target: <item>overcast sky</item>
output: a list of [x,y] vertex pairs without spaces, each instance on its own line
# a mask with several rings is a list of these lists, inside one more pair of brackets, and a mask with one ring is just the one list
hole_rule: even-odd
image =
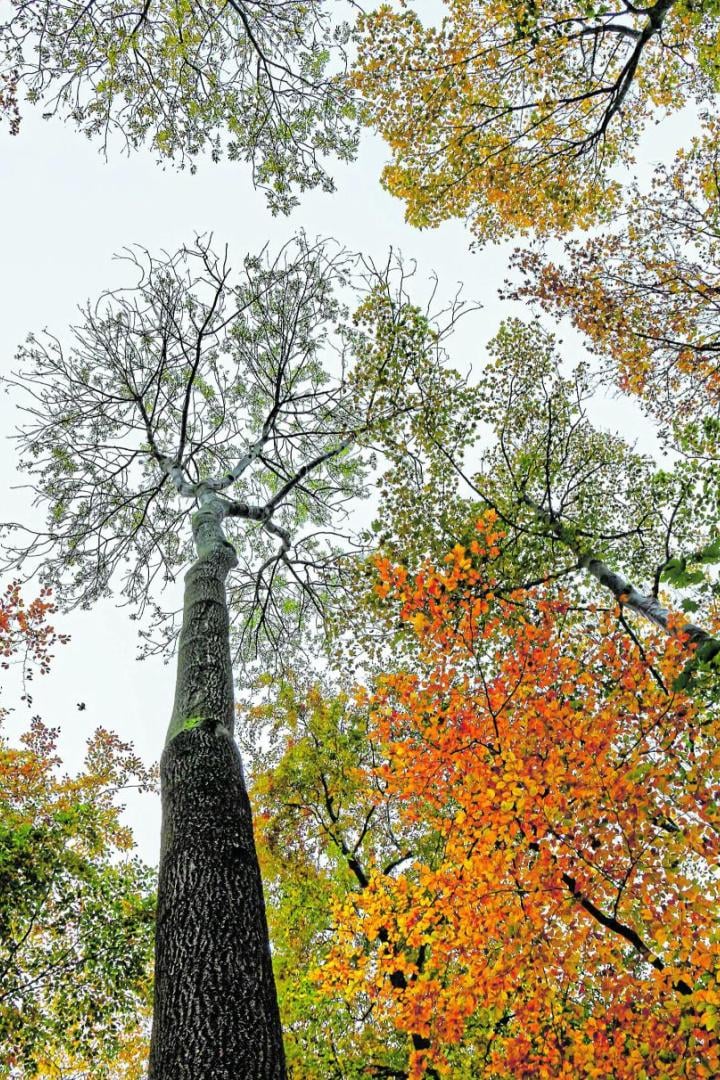
[[[234,264],[267,243],[276,248],[301,227],[312,236],[334,236],[345,245],[384,261],[390,245],[417,262],[419,287],[436,271],[443,295],[451,295],[462,281],[468,297],[481,301],[484,307],[461,323],[453,351],[453,365],[464,370],[482,365],[483,347],[512,306],[498,302],[509,246],[470,253],[468,233],[460,222],[447,223],[437,230],[419,232],[404,224],[402,205],[383,192],[377,181],[386,154],[380,141],[365,136],[357,163],[336,170],[336,194],[309,193],[289,219],[270,217],[243,164],[202,162],[196,175],[159,169],[149,153],[105,161],[95,146],[67,125],[44,121],[28,107],[19,137],[0,130],[0,193],[2,200],[2,258],[0,262],[0,375],[12,369],[14,352],[29,332],[48,327],[61,338],[78,305],[108,287],[127,282],[127,270],[112,260],[113,253],[134,242],[154,251],[176,249],[195,234],[212,230],[218,244],[228,243]],[[86,740],[99,723],[132,741],[147,762],[159,759],[172,704],[175,672],[158,661],[136,662],[136,627],[123,611],[106,604],[91,611],[56,618],[57,628],[72,634],[72,644],[59,648],[50,676],[36,679],[34,708],[49,723],[62,727],[61,753],[69,770],[78,767]],[[6,439],[16,422],[13,398],[4,394],[0,398],[0,479],[4,495],[1,520],[39,521],[24,493],[15,489],[14,448]],[[155,861],[159,842],[159,799],[133,799],[128,811],[143,858]],[[674,144],[682,123],[676,120],[646,137],[638,167],[643,171]],[[615,401],[599,405],[598,414],[609,425],[640,434],[638,415],[633,406]],[[15,734],[30,717],[18,706],[7,727]],[[9,679],[2,698],[7,707],[17,698]]]

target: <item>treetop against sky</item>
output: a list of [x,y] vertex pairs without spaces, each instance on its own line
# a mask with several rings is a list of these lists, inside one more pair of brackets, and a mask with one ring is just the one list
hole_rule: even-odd
[[0,54],[12,124],[17,95],[41,102],[45,113],[66,118],[105,147],[148,148],[162,160],[192,167],[201,154],[247,162],[274,210],[288,210],[301,190],[318,185],[332,191],[333,183],[324,161],[330,156],[348,159],[356,148],[355,108],[343,78],[348,32],[326,1],[259,3],[255,0],[231,0],[225,3],[164,0],[137,5],[99,2],[14,3],[0,31]]
[[[446,367],[443,343],[465,307],[459,300],[431,317],[412,303],[403,263],[393,257],[380,267],[329,242],[309,242],[302,234],[275,255],[246,256],[239,274],[233,274],[227,251],[216,255],[206,237],[170,256],[155,257],[139,248],[123,256],[138,280],[87,305],[67,341],[50,333],[30,338],[18,355],[18,371],[5,382],[19,395],[19,457],[37,502],[46,505],[46,524],[38,529],[13,522],[5,528],[6,563],[34,568],[66,607],[86,607],[114,592],[142,618],[147,610],[158,637],[147,648],[173,649],[178,623],[159,595],[192,559],[190,517],[197,502],[213,495],[240,563],[232,575],[230,600],[236,625],[236,659],[280,660],[324,612],[342,583],[358,541],[342,527],[353,505],[364,493],[374,447],[407,442],[431,410],[438,430],[460,378]],[[353,315],[343,303],[349,297],[356,307]]]

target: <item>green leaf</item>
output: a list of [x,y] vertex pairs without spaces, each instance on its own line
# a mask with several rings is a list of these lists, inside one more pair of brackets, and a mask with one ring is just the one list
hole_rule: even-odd
[[715,563],[720,562],[720,539],[714,541],[698,552],[695,558],[702,563]]
[[683,573],[687,564],[685,557],[676,557],[668,560],[664,565],[661,576],[663,580],[673,581],[677,575]]
[[705,662],[711,661],[720,651],[720,642],[714,639],[705,639],[698,647],[695,655],[696,659]]

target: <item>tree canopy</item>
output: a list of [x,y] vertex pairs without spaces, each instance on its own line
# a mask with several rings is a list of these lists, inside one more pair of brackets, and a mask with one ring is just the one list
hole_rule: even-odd
[[[0,1076],[9,1078],[74,1076],[137,1080],[142,1076],[146,1047],[154,900],[151,870],[132,855],[133,835],[121,820],[118,796],[128,785],[150,791],[156,784],[154,772],[145,768],[130,745],[100,727],[89,741],[83,767],[74,775],[61,774],[57,749],[58,729],[49,728],[36,715],[18,742],[0,735]],[[0,601],[0,647],[5,665],[21,664],[26,685],[33,670],[48,671],[53,645],[68,640],[48,622],[55,609],[47,592],[26,605],[17,584],[10,585]]]
[[[445,0],[446,18],[432,28],[403,0],[359,16],[353,71],[344,71],[350,31],[326,2],[148,0],[141,5],[13,0],[0,32],[0,116],[17,132],[23,99],[66,118],[108,149],[152,147],[160,161],[193,168],[203,155],[247,160],[273,211],[289,211],[304,188],[333,186],[326,160],[354,155],[358,116],[384,136],[392,155],[383,180],[419,228],[463,217],[480,243],[535,232],[537,244],[514,255],[523,277],[510,294],[574,324],[592,350],[576,363],[537,318],[503,321],[473,382],[452,371],[445,344],[465,306],[458,297],[442,312],[413,301],[409,267],[391,254],[385,266],[302,233],[279,251],[246,256],[237,271],[206,235],[170,254],[127,249],[123,265],[136,279],[85,305],[69,334],[30,336],[7,383],[21,397],[20,463],[46,516],[44,526],[4,525],[5,567],[38,573],[43,591],[27,608],[14,582],[0,601],[0,653],[46,667],[58,636],[45,615],[117,594],[141,623],[145,652],[179,650],[175,701],[162,760],[163,830],[158,896],[151,1080],[214,1080],[227,1067],[293,1079],[600,1077],[676,1080],[720,1075],[717,914],[719,601],[717,123],[711,107],[720,87],[720,7],[715,0],[655,0],[650,4],[517,0]],[[77,775],[59,777],[55,732],[35,719],[18,748],[0,741],[0,1041],[10,1047],[6,1074],[140,1077],[149,997],[150,886],[146,868],[132,857],[117,798],[125,785],[154,783],[130,746],[100,728]],[[622,179],[649,124],[687,106],[697,137],[656,170],[650,191]],[[639,397],[658,452],[645,452],[595,418],[597,397],[611,387]],[[249,765],[256,832],[235,730],[234,679],[251,664],[263,671],[241,703],[237,739]],[[347,515],[377,479],[374,521],[357,532]],[[601,226],[588,240],[572,236],[549,262],[547,239]],[[183,613],[165,599],[186,569]]]
[[[717,1068],[714,932],[717,904],[710,881],[716,819],[711,792],[717,780],[717,742],[712,732],[713,709],[706,711],[683,696],[670,697],[654,680],[647,656],[627,651],[625,633],[613,617],[576,619],[560,591],[543,592],[529,619],[515,602],[494,600],[492,565],[503,536],[489,511],[468,548],[457,545],[438,569],[428,567],[413,579],[403,568],[380,564],[378,591],[400,605],[400,616],[419,640],[418,668],[381,676],[371,707],[370,728],[384,758],[368,775],[396,805],[395,835],[403,837],[413,857],[391,875],[372,865],[361,895],[349,895],[336,915],[339,936],[320,978],[343,996],[362,995],[401,1030],[421,1033],[441,1059],[443,1046],[464,1043],[452,1075],[472,1075],[472,1056],[480,1057],[489,1075],[513,1077],[523,1070],[546,1075],[713,1075]],[[652,654],[668,684],[682,659],[676,643]],[[402,969],[407,983],[399,994],[395,970]],[[409,1075],[421,1072],[423,1053]]]
[[3,977],[0,998],[1,1075],[9,1077],[61,1076],[65,1067],[75,1076],[139,1079],[144,1063],[151,982],[152,931],[154,908],[153,871],[130,853],[134,843],[128,828],[121,823],[116,795],[127,785],[152,785],[152,779],[130,747],[102,728],[89,743],[85,765],[75,776],[60,776],[55,748],[58,733],[36,718],[18,747],[3,739],[0,745],[0,885],[0,971]]
[[272,209],[286,211],[296,202],[296,193],[310,187],[333,188],[324,160],[333,154],[343,160],[353,156],[356,139],[354,105],[343,80],[347,31],[324,1],[292,2],[153,0],[138,4],[74,0],[31,2],[12,0],[11,9],[0,29],[0,75],[16,96],[39,104],[47,115],[60,114],[108,150],[115,139],[128,150],[147,145],[164,161],[195,167],[202,153],[250,162],[255,182],[265,189]]
[[[250,709],[242,728],[252,760],[260,852],[266,878],[290,1060],[301,1076],[480,1076],[712,1076],[717,1069],[715,933],[717,902],[710,883],[715,830],[717,658],[717,489],[712,466],[687,457],[663,465],[592,421],[598,378],[588,363],[568,371],[555,340],[537,325],[508,322],[491,345],[491,358],[475,386],[464,386],[440,428],[416,427],[411,450],[386,445],[390,459],[372,532],[383,554],[358,575],[330,673],[314,681],[306,672]],[[257,724],[268,738],[252,744]]]
[[609,376],[624,390],[639,396],[645,408],[669,429],[713,419],[717,412],[718,392],[717,350],[719,328],[717,291],[720,257],[718,246],[718,190],[717,121],[712,118],[705,133],[695,138],[672,166],[658,165],[649,192],[633,187],[627,206],[612,228],[588,240],[567,243],[562,261],[548,262],[540,250],[518,253],[516,261],[524,272],[524,283],[514,294],[536,300],[555,316],[567,316],[585,336],[601,366],[610,362]]
[[388,666],[378,670],[371,689],[310,686],[305,676],[252,711],[256,722],[268,722],[275,738],[258,760],[259,842],[269,889],[270,918],[278,944],[278,974],[288,1029],[289,1054],[300,1076],[429,1075],[514,1077],[518,1075],[713,1076],[718,1069],[716,911],[712,866],[717,827],[714,791],[719,777],[714,699],[669,690],[686,661],[686,641],[641,632],[643,645],[631,648],[617,608],[578,610],[570,595],[553,583],[502,595],[503,549],[508,540],[493,510],[485,512],[469,541],[416,571],[378,559],[373,593],[396,627]]
[[[236,282],[226,255],[215,255],[206,239],[160,260],[140,250],[126,255],[139,278],[136,286],[107,293],[85,309],[68,347],[57,337],[32,338],[18,355],[22,366],[12,383],[26,396],[19,446],[36,495],[47,507],[47,527],[34,531],[10,526],[6,549],[10,564],[29,559],[64,604],[87,606],[116,586],[141,615],[149,608],[159,633],[153,644],[173,646],[177,621],[157,605],[157,594],[191,558],[193,542],[189,519],[201,490],[219,497],[240,565],[234,574],[230,603],[238,622],[237,646],[250,659],[264,646],[288,648],[309,615],[322,614],[325,594],[341,584],[344,562],[354,546],[339,526],[349,500],[363,492],[364,463],[376,431],[392,428],[398,440],[416,413],[420,396],[437,403],[456,377],[442,370],[437,352],[442,335],[408,301],[401,271],[394,285],[392,266],[376,269],[328,243],[311,243],[301,236],[275,256],[247,257]],[[342,291],[351,289],[365,305],[354,323],[342,301]],[[374,311],[384,310],[388,340],[374,345]],[[413,380],[422,377],[422,389],[413,391]],[[410,332],[410,344],[398,344]]]
[[497,238],[517,230],[556,234],[612,218],[622,193],[616,166],[629,164],[645,124],[688,103],[707,103],[718,87],[718,14],[715,3],[660,0],[648,5],[563,2],[542,5],[531,0],[490,0],[480,3],[446,0],[447,14],[438,27],[426,26],[412,7],[385,3],[359,20],[359,53],[352,79],[362,94],[365,119],[386,139],[393,157],[382,178],[389,191],[404,200],[411,225],[431,226],[453,216],[468,219],[478,239]]

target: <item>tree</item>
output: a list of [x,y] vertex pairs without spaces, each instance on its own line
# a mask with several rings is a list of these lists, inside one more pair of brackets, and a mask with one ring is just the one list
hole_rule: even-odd
[[[686,642],[642,632],[642,651],[629,648],[620,610],[577,612],[569,597],[552,583],[502,596],[506,536],[492,511],[486,512],[465,547],[458,543],[437,567],[427,563],[415,573],[386,559],[377,560],[375,603],[394,627],[389,670],[377,674],[372,691],[307,686],[302,676],[251,713],[273,735],[255,761],[260,851],[270,881],[270,923],[276,926],[290,1053],[300,1076],[458,1076],[713,1076],[718,1068],[716,919],[719,896],[711,881],[717,825],[713,796],[720,764],[714,730],[716,692],[708,698],[667,692],[685,663]],[[355,626],[366,618],[356,606]]]
[[[539,251],[520,253],[515,258],[525,278],[513,295],[534,300],[555,315],[568,317],[584,333],[601,366],[609,362],[611,377],[625,390],[639,396],[645,408],[681,441],[689,426],[712,422],[718,404],[718,277],[720,270],[717,169],[717,122],[709,118],[706,132],[695,139],[672,167],[658,166],[649,194],[634,188],[626,210],[614,230],[584,242],[568,242],[564,263],[546,262]],[[711,451],[708,439],[703,450]]]
[[[144,768],[130,746],[102,728],[90,739],[84,766],[76,776],[58,776],[57,732],[35,717],[17,746],[0,736],[0,1075],[10,1078],[71,1075],[129,1080],[140,1080],[143,1016],[148,1014],[154,900],[150,870],[129,854],[134,843],[129,829],[121,823],[117,794],[131,784],[147,791],[155,784],[153,774]],[[55,609],[47,592],[26,606],[16,583],[10,585],[0,601],[0,648],[6,665],[20,663],[26,686],[33,669],[47,672],[54,642],[66,640],[47,620]]]
[[[237,620],[232,639],[241,658],[290,656],[307,623],[342,583],[345,547],[333,530],[333,516],[362,489],[362,445],[392,423],[399,438],[412,421],[416,398],[446,409],[448,378],[435,364],[442,332],[407,301],[402,278],[393,292],[391,268],[364,270],[365,306],[393,309],[391,347],[377,348],[360,315],[357,327],[349,323],[335,293],[352,282],[362,288],[362,265],[326,244],[310,245],[301,237],[276,259],[247,257],[239,282],[233,283],[227,256],[216,257],[205,240],[160,261],[142,252],[128,256],[141,275],[137,288],[109,293],[84,310],[69,350],[57,338],[31,339],[19,354],[24,367],[14,383],[30,392],[18,438],[33,488],[48,510],[47,528],[8,540],[9,560],[34,563],[65,605],[89,605],[120,579],[124,598],[142,611],[148,607],[154,583],[172,582],[179,567],[187,565],[174,706],[161,762],[163,829],[158,898],[151,1078],[281,1077],[285,1067],[259,871],[241,757],[233,738],[234,714],[230,625],[225,581],[233,573],[230,608]],[[173,642],[174,624],[152,600],[161,645]],[[352,375],[353,353],[365,362],[363,375]]]
[[[345,1004],[377,1075],[402,1076],[410,1069],[450,1067],[452,1076],[477,1075],[478,1060],[495,1063],[498,1075],[515,1076],[548,1062],[549,1075],[713,1075],[717,1068],[713,983],[698,948],[712,947],[717,897],[703,908],[707,867],[696,855],[694,826],[705,811],[717,768],[712,727],[717,693],[716,582],[708,568],[718,557],[716,468],[694,458],[661,467],[617,436],[598,429],[589,416],[597,380],[587,365],[565,373],[553,338],[536,326],[511,321],[501,329],[478,387],[464,387],[457,411],[439,428],[416,426],[413,452],[385,442],[391,461],[373,531],[391,559],[381,564],[374,623],[366,629],[367,578],[344,615],[364,649],[360,671],[383,672],[370,721],[337,701],[331,705],[354,736],[356,766],[350,766],[317,710],[285,705],[272,738],[276,746],[283,722],[290,732],[284,753],[263,775],[271,862],[291,834],[301,850],[278,874],[278,919],[296,897],[321,887],[335,896],[334,949],[322,914],[301,947],[314,957],[320,983],[332,992],[331,1017]],[[562,759],[548,786],[581,816],[556,838],[591,868],[600,889],[591,891],[577,868],[551,860],[544,870],[560,871],[559,886],[546,878],[536,890],[548,892],[548,940],[526,937],[503,900],[530,909],[528,935],[539,917],[522,876],[540,854],[516,855],[517,823],[508,809],[483,802],[488,776],[471,783],[474,753],[500,769],[510,795],[523,723],[548,710],[543,747],[530,740],[542,768]],[[495,858],[506,874],[521,869],[520,885],[505,878],[485,924],[479,916],[476,882]],[[314,1046],[305,993],[295,1000],[298,1047]],[[333,1076],[352,1076],[358,1064],[352,1052],[337,1039]],[[507,731],[509,765],[491,739],[495,716],[521,726]],[[397,849],[413,856],[399,873],[382,851],[386,823]],[[621,822],[628,858],[639,867],[621,866],[619,839],[600,836],[608,822]],[[473,987],[485,984],[489,938],[495,983],[487,988],[483,1012]],[[664,799],[690,814],[682,824],[657,812]],[[716,823],[705,817],[699,850],[711,850]],[[610,811],[587,767],[602,771],[601,791],[622,801]],[[409,1037],[407,1050],[385,1034],[390,1024]],[[488,826],[490,843],[475,855],[477,828]],[[699,773],[709,784],[692,809]],[[573,919],[557,922],[564,905],[577,905]],[[550,797],[542,786],[533,791],[535,808]],[[486,511],[481,535],[468,523]],[[643,908],[645,889],[654,889],[652,905]],[[569,726],[555,726],[555,704]],[[686,960],[699,981],[683,978]],[[666,1003],[669,978],[678,1001]],[[650,632],[654,626],[668,639],[664,646]],[[684,847],[664,858],[668,842]],[[694,771],[699,738],[703,765]],[[685,696],[692,675],[695,700]],[[468,960],[477,945],[478,968]],[[631,965],[627,983],[620,962]]]
[[[385,477],[376,533],[385,554],[416,572],[426,558],[439,561],[450,545],[469,543],[474,518],[487,508],[496,512],[508,537],[495,571],[503,593],[559,580],[579,604],[620,604],[630,636],[636,616],[673,636],[680,629],[669,608],[681,609],[696,621],[682,624],[686,641],[698,647],[691,664],[713,660],[719,651],[702,622],[712,612],[717,588],[711,566],[720,555],[717,543],[717,473],[712,458],[690,457],[659,467],[650,455],[637,453],[628,441],[595,425],[590,415],[599,380],[586,364],[565,375],[555,339],[536,325],[506,321],[490,346],[490,360],[476,384],[457,395],[454,415],[438,430],[417,430],[414,461],[407,455]],[[364,641],[365,649],[380,641],[379,663],[388,663],[381,634]],[[437,508],[432,516],[423,511],[430,503]],[[661,591],[674,598],[670,608]]]
[[[268,896],[268,913],[290,1073],[299,1080],[347,1080],[369,1076],[401,1076],[407,1064],[407,1035],[369,1015],[366,1000],[351,1004],[322,990],[317,978],[336,937],[335,908],[368,886],[370,868],[383,868],[389,873],[411,855],[395,837],[396,808],[391,798],[384,798],[382,783],[367,783],[380,751],[369,737],[367,708],[358,705],[351,688],[338,687],[333,679],[292,672],[280,686],[263,680],[246,711],[246,753],[251,765],[253,799],[256,810],[258,849]],[[421,1048],[425,1041],[416,1034],[415,1041]],[[403,979],[400,967],[395,981]]]
[[659,0],[644,7],[624,2],[602,5],[571,2],[553,3],[447,0],[448,13],[439,27],[425,27],[414,10],[385,3],[360,20],[359,54],[352,79],[363,95],[365,118],[390,145],[393,157],[382,178],[389,191],[406,201],[408,221],[417,226],[431,226],[451,217],[469,218],[479,239],[496,238],[518,230],[557,233],[611,219],[623,192],[612,170],[629,161],[646,122],[686,103],[704,102],[717,88],[717,13],[715,3]]
[[128,745],[100,728],[89,743],[84,768],[75,776],[57,776],[56,729],[49,729],[37,717],[16,748],[3,739],[0,745],[0,885],[0,971],[2,975],[0,1014],[1,1075],[9,1077],[60,1076],[63,1062],[77,1076],[139,1079],[144,1039],[134,1048],[149,1014],[154,896],[151,869],[129,854],[134,843],[128,829],[120,821],[116,794],[129,784],[147,790],[154,782]]
[[0,115],[6,119],[11,134],[17,134],[19,130],[20,120],[19,106],[17,100],[17,84],[16,77],[13,71],[0,75]]
[[29,3],[13,0],[10,14],[0,28],[0,76],[32,102],[43,104],[46,115],[63,115],[107,149],[116,133],[129,151],[149,143],[161,160],[194,165],[201,152],[209,151],[216,160],[221,154],[251,162],[254,180],[266,190],[273,210],[287,210],[296,202],[295,191],[317,186],[333,189],[322,159],[334,154],[345,160],[353,155],[356,141],[353,102],[343,81],[345,28],[335,22],[323,0],[263,3],[252,0],[189,2],[185,0],[148,0],[141,5],[100,0]]
[[[714,705],[665,691],[652,670],[669,686],[683,661],[680,643],[645,637],[646,656],[630,652],[616,615],[576,615],[559,589],[542,587],[530,615],[520,594],[497,600],[494,567],[505,538],[492,512],[486,513],[468,546],[456,545],[438,568],[427,565],[416,575],[380,560],[377,590],[416,640],[416,662],[380,677],[370,701],[369,731],[377,749],[376,763],[364,773],[378,811],[389,799],[396,807],[395,837],[409,845],[409,859],[389,873],[370,861],[364,887],[351,891],[335,913],[335,943],[318,976],[327,991],[368,1008],[365,1015],[426,1036],[425,1050],[411,1053],[409,1076],[420,1076],[432,1061],[456,1076],[713,1076],[718,1071],[716,922],[718,902],[712,868],[718,825],[712,796],[719,769]],[[394,974],[400,968],[406,978],[401,989]]]
[[[53,654],[49,651],[59,643],[64,645],[69,639],[66,635],[56,632],[54,627],[47,619],[55,610],[50,588],[41,590],[40,595],[28,605],[23,598],[20,583],[16,580],[7,585],[0,598],[0,654],[3,658],[0,664],[5,671],[13,664],[21,666],[23,683],[25,690],[23,700],[31,702],[27,689],[28,682],[32,680],[34,670],[38,670],[43,674],[47,673]],[[6,715],[7,709],[0,709],[0,718]]]

